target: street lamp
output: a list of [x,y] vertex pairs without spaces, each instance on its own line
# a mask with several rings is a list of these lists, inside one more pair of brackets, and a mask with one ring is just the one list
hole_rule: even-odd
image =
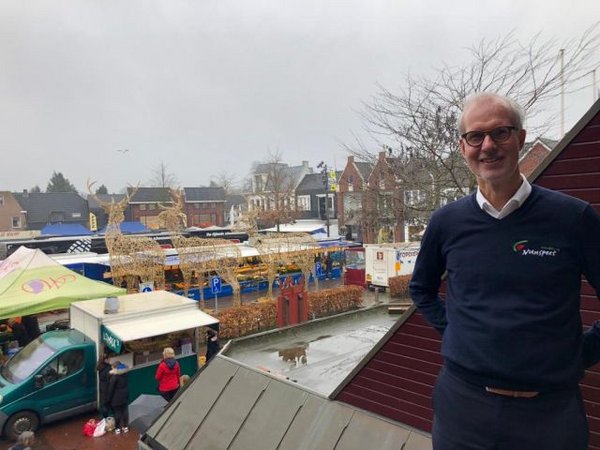
[[328,169],[327,165],[322,160],[317,166],[317,168],[320,168],[324,183],[325,187],[325,211],[326,221],[327,237],[330,237],[330,228],[329,213],[328,200],[329,190]]

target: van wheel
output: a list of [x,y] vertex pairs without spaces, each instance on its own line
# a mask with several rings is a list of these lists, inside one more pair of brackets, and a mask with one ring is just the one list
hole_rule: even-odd
[[11,440],[16,440],[21,433],[25,431],[36,431],[39,426],[39,420],[37,415],[31,411],[21,411],[10,417],[5,426],[4,435]]

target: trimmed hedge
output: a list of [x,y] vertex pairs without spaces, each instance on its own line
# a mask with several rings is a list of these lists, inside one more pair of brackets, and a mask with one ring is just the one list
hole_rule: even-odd
[[[235,307],[228,308],[219,312],[217,316],[220,322],[220,337],[226,340],[276,328],[277,312],[276,300],[250,303]],[[331,315],[360,307],[362,300],[363,288],[359,286],[341,286],[335,288],[308,292],[309,318],[317,318]]]
[[411,275],[399,275],[401,276],[389,277],[389,289],[391,297],[400,298],[404,298],[409,297],[409,283],[411,279]]

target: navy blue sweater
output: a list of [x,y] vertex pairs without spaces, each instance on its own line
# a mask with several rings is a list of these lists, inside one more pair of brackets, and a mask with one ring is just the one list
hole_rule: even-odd
[[[411,296],[424,317],[442,334],[442,352],[446,365],[469,381],[485,386],[524,390],[551,390],[575,386],[582,376],[585,368],[600,360],[600,325],[596,324],[583,335],[579,310],[581,275],[585,276],[597,293],[600,286],[600,217],[587,202],[533,185],[532,192],[522,206],[504,219],[498,220],[481,210],[473,194],[444,207],[434,213],[425,234],[410,285]],[[442,276],[447,269],[447,294],[445,303],[437,296]]]

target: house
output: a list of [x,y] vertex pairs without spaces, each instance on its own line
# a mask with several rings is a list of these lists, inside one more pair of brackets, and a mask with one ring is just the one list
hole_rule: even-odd
[[270,226],[276,223],[282,223],[292,219],[295,214],[295,194],[298,187],[305,175],[313,173],[313,169],[309,166],[308,161],[302,161],[301,166],[292,166],[279,162],[273,162],[258,164],[251,175],[251,192],[247,194],[248,210],[256,210],[260,212],[259,219],[262,226]]
[[556,146],[557,141],[540,137],[531,143],[526,143],[519,157],[519,168],[521,173],[528,177],[541,163],[550,153],[552,149]]
[[247,209],[247,202],[246,197],[242,194],[225,194],[225,223],[232,227],[235,224],[237,220]]
[[[296,219],[317,219],[326,220],[326,210],[329,214],[329,219],[337,219],[336,198],[338,194],[330,189],[332,185],[328,182],[329,192],[325,192],[326,187],[324,177],[330,175],[321,173],[311,173],[305,175],[296,189]],[[334,172],[336,177],[335,182],[337,185],[341,172]],[[326,194],[328,203],[326,208],[325,202]]]
[[129,187],[127,191],[130,197],[125,215],[125,220],[142,223],[147,227],[151,229],[158,229],[162,226],[159,222],[158,216],[162,210],[161,206],[170,206],[173,202],[168,188],[164,187],[141,187],[137,188]]
[[216,226],[221,227],[225,226],[225,207],[226,199],[224,187],[188,187],[184,189],[184,205],[187,222],[187,227],[200,227],[205,228],[211,226]]
[[12,193],[8,191],[0,191],[0,232],[20,232],[27,229],[27,217],[26,212]]
[[399,165],[397,158],[389,156],[386,151],[381,151],[367,181],[367,188],[363,195],[363,242],[368,243],[401,242],[405,241],[404,218],[404,190],[396,178],[395,167]]
[[75,192],[55,192],[47,193],[22,191],[22,193],[13,193],[14,197],[22,209],[23,213],[26,217],[25,222],[28,230],[40,230],[49,224],[81,225],[89,229],[89,212],[87,200]]
[[[431,399],[434,384],[442,364],[439,335],[424,319],[413,306],[361,362],[332,395],[334,399],[406,424],[426,432],[431,432],[433,415]],[[599,99],[567,135],[558,143],[544,160],[529,176],[530,182],[580,198],[591,203],[596,209],[600,210],[600,120],[600,101]],[[596,365],[588,371],[580,384],[590,425],[590,449],[600,449],[600,367]],[[600,318],[600,303],[593,289],[583,280],[581,294],[581,315],[584,329]]]
[[356,162],[353,156],[348,156],[347,163],[339,178],[338,184],[337,207],[337,213],[339,229],[344,231],[346,238],[362,241],[361,217],[361,213],[363,206],[363,196],[367,186],[367,181],[373,168],[372,163],[362,162]]

